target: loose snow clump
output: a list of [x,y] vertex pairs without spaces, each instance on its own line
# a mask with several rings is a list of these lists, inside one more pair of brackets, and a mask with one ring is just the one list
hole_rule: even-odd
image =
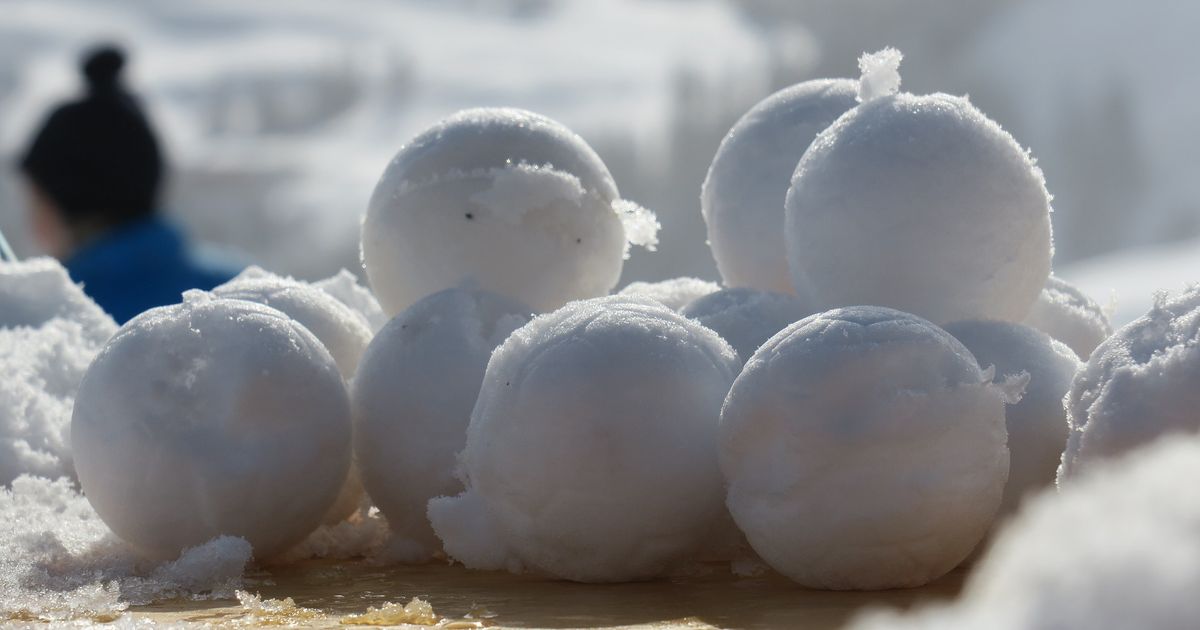
[[868,53],[861,56],[858,63],[861,75],[858,85],[857,98],[858,102],[865,102],[878,98],[897,94],[901,83],[901,77],[899,73],[899,66],[903,57],[902,53],[894,48],[888,47],[874,53]]
[[183,303],[149,310],[123,326],[88,369],[79,390],[72,420],[72,437],[79,480],[90,503],[113,531],[149,557],[167,558],[220,534],[244,537],[253,546],[256,558],[267,559],[301,540],[319,524],[342,488],[350,463],[350,407],[345,385],[331,355],[312,333],[276,309],[240,300],[219,299],[201,291],[186,292]]
[[1060,342],[1041,332],[1024,325],[1004,322],[979,320],[949,324],[945,329],[972,352],[980,366],[992,366],[998,380],[1026,375],[1028,382],[1020,401],[1007,406],[1005,411],[1010,455],[1010,469],[1000,513],[1005,516],[1015,511],[1024,497],[1053,484],[1061,456],[1067,440],[1068,430],[1063,400],[1074,376],[1081,364],[1074,352]]
[[620,200],[618,190],[605,165],[583,139],[555,121],[524,110],[489,108],[462,111],[434,125],[403,147],[388,166],[372,196],[363,225],[362,256],[370,283],[388,315],[395,315],[424,296],[447,288],[467,286],[493,291],[543,310],[551,310],[571,300],[607,294],[617,282],[629,242],[653,247],[657,223],[647,211]]
[[639,281],[630,283],[620,290],[618,294],[623,296],[650,298],[678,312],[697,298],[719,291],[721,287],[716,283],[692,277],[680,277],[672,279],[654,282]]
[[798,165],[787,194],[785,235],[792,279],[799,294],[811,296],[820,309],[869,303],[910,312],[939,323],[971,319],[1023,320],[1046,282],[1051,262],[1050,200],[1040,169],[1010,135],[963,98],[940,94],[920,96],[904,93],[890,95],[891,78],[881,69],[879,78],[864,74],[864,102],[842,116],[816,138]]
[[701,191],[701,208],[707,227],[709,244],[725,285],[788,293],[794,292],[788,268],[783,234],[785,197],[796,165],[813,139],[843,113],[855,106],[858,82],[848,79],[823,79],[804,82],[776,92],[756,105],[740,118],[723,140],[709,169]]
[[1037,329],[1066,344],[1082,359],[1086,360],[1098,345],[1112,334],[1113,330],[1105,312],[1095,301],[1073,285],[1051,274],[1023,323]]
[[763,345],[751,358],[731,388],[721,417],[721,465],[728,484],[727,505],[754,550],[772,567],[806,587],[833,589],[881,589],[920,586],[950,571],[969,554],[988,529],[999,507],[1008,471],[1004,403],[1014,393],[1012,385],[994,385],[967,349],[943,330],[918,317],[881,307],[851,307],[815,315],[789,326]]
[[957,602],[907,613],[877,612],[850,625],[855,630],[943,630],[970,628],[978,630],[1055,630],[1074,627],[1092,630],[1182,630],[1194,628],[1200,616],[1200,562],[1200,495],[1185,490],[1180,481],[1200,478],[1200,440],[1174,438],[1140,450],[1117,463],[1101,466],[1058,493],[1046,492],[1036,498],[1007,526],[972,575]]
[[426,507],[432,497],[461,493],[463,485],[455,476],[455,457],[465,446],[468,423],[492,352],[513,331],[529,321],[530,309],[496,294],[470,289],[448,289],[424,298],[397,316],[382,329],[369,346],[352,389],[356,457],[369,494],[386,518],[394,534],[390,556],[397,560],[415,562],[427,560],[442,547],[427,520]]
[[714,333],[649,299],[609,297],[572,303],[517,330],[496,351],[488,365],[461,457],[466,491],[458,496],[433,499],[428,506],[431,523],[449,555],[472,569],[537,570],[560,578],[588,582],[615,582],[655,577],[698,553],[723,521],[722,484],[717,462],[716,441],[720,404],[738,368],[735,353]]
[[732,346],[744,364],[761,345],[785,327],[814,313],[814,311],[806,301],[794,295],[763,291],[745,288],[734,288],[721,290],[695,299],[681,310],[682,314],[715,331]]
[[1200,428],[1200,329],[1200,289],[1194,288],[1170,300],[1163,295],[1147,314],[1120,329],[1098,346],[1073,381],[1065,403],[1070,429],[1069,439],[1059,471],[1060,483],[1097,462],[1146,443],[1163,434],[1179,432],[1196,433]]
[[21,474],[33,474],[51,478],[75,476],[69,437],[70,416],[76,390],[91,360],[117,328],[116,324],[70,280],[62,266],[50,259],[34,259],[18,263],[0,262],[0,486],[8,485]]

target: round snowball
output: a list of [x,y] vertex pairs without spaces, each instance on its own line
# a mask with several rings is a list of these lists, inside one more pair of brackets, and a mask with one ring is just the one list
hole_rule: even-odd
[[369,345],[351,392],[355,423],[355,453],[368,493],[387,520],[394,536],[391,546],[395,559],[416,562],[427,560],[442,547],[426,518],[426,505],[434,496],[459,494],[464,486],[455,476],[456,456],[465,446],[467,428],[491,353],[512,331],[528,322],[530,309],[496,294],[477,290],[449,289],[422,299],[389,322]]
[[722,483],[717,463],[716,440],[720,404],[737,370],[736,355],[716,334],[651,300],[610,297],[572,303],[515,331],[492,357],[472,416],[462,461],[467,491],[457,497],[433,499],[429,507],[429,517],[448,554],[473,569],[537,570],[564,579],[588,582],[612,582],[651,578],[694,556],[723,522]]
[[1064,343],[1083,359],[1087,359],[1098,345],[1114,332],[1104,311],[1095,301],[1073,285],[1051,274],[1023,323],[1039,330]]
[[679,311],[694,300],[706,295],[719,291],[721,287],[716,283],[692,277],[680,277],[654,282],[634,281],[620,290],[619,295],[633,297],[643,297],[652,299],[664,305],[673,310]]
[[803,300],[793,295],[742,288],[734,288],[719,291],[697,298],[680,311],[685,316],[693,319],[716,332],[732,346],[744,363],[765,342],[785,327],[814,313],[813,309]]
[[880,305],[913,313],[938,323],[970,319],[1023,320],[1047,280],[1051,257],[1050,204],[1041,171],[1012,137],[965,99],[938,93],[924,97],[903,93],[873,98],[846,113],[818,136],[799,163],[787,195],[785,235],[791,273],[798,293],[811,296],[820,309],[860,304]]
[[117,535],[150,557],[167,559],[219,535],[243,536],[253,547],[256,558],[269,558],[298,542],[318,526],[342,486],[350,463],[351,443],[350,407],[345,385],[329,352],[309,331],[276,309],[239,300],[215,299],[203,292],[188,292],[183,303],[149,310],[123,326],[89,367],[76,398],[71,427],[76,468],[84,493],[101,518]]
[[701,208],[707,227],[709,244],[725,285],[788,293],[794,292],[789,273],[783,236],[784,200],[796,165],[814,138],[842,114],[856,105],[857,81],[846,79],[822,79],[804,82],[776,92],[756,105],[741,117],[721,142],[702,187]]
[[370,284],[386,313],[393,316],[426,295],[451,287],[470,286],[500,293],[541,310],[551,310],[571,300],[607,294],[616,285],[628,242],[646,234],[626,234],[621,216],[639,214],[620,201],[616,185],[601,160],[582,138],[553,120],[523,110],[492,108],[461,111],[413,138],[392,160],[376,187],[369,204],[362,231],[362,256]]
[[1148,314],[1123,327],[1098,346],[1074,379],[1065,402],[1071,432],[1059,471],[1060,483],[1099,462],[1147,443],[1163,434],[1183,432],[1194,433],[1200,430],[1200,321],[1200,290],[1194,289],[1173,299],[1160,299]]
[[998,381],[1016,378],[1028,381],[1019,403],[1007,406],[1005,411],[1010,455],[1010,470],[1000,512],[1003,516],[1016,511],[1024,497],[1053,484],[1068,432],[1063,400],[1081,362],[1072,350],[1044,333],[1024,325],[1005,322],[976,320],[946,325],[946,330],[972,352],[980,366],[993,367]]
[[754,354],[733,385],[721,415],[720,463],[728,483],[727,505],[754,550],[772,567],[804,586],[831,589],[881,589],[920,586],[946,573],[967,557],[989,528],[1000,504],[1009,465],[1004,412],[1005,390],[989,382],[968,350],[942,329],[912,315],[880,307],[851,307],[814,315],[781,331]]

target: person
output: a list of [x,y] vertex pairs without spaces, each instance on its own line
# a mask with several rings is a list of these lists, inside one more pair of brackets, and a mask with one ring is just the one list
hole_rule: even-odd
[[235,264],[194,247],[179,229],[160,215],[159,196],[164,173],[164,160],[156,134],[135,96],[123,86],[121,72],[126,60],[121,48],[102,44],[86,54],[81,67],[87,88],[84,98],[55,107],[34,137],[20,165],[31,202],[31,226],[35,237],[46,252],[61,260],[74,281],[118,322],[124,322],[151,307],[178,302],[187,289],[209,289],[232,278],[239,270]]

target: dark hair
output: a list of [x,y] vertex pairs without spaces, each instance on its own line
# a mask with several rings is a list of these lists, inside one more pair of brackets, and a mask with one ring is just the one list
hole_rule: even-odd
[[60,210],[69,224],[116,225],[153,214],[156,210],[163,168],[159,143],[136,98],[125,89],[121,78],[126,56],[118,46],[105,44],[91,48],[83,57],[81,69],[87,88],[84,98],[56,106],[35,136],[20,165],[22,170]]

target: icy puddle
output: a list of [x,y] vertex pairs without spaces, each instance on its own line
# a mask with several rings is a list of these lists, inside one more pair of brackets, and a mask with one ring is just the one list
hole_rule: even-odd
[[281,626],[306,628],[313,627],[395,625],[436,626],[446,628],[508,627],[563,628],[599,627],[774,628],[838,628],[862,608],[873,606],[908,607],[914,603],[955,596],[960,589],[964,572],[960,569],[922,589],[865,593],[804,590],[776,575],[748,578],[731,576],[725,566],[713,565],[700,574],[647,583],[587,585],[500,573],[473,572],[442,564],[379,567],[362,562],[313,561],[276,569],[249,573],[238,601],[172,601],[128,609],[124,620],[165,624],[193,623],[223,627]]

